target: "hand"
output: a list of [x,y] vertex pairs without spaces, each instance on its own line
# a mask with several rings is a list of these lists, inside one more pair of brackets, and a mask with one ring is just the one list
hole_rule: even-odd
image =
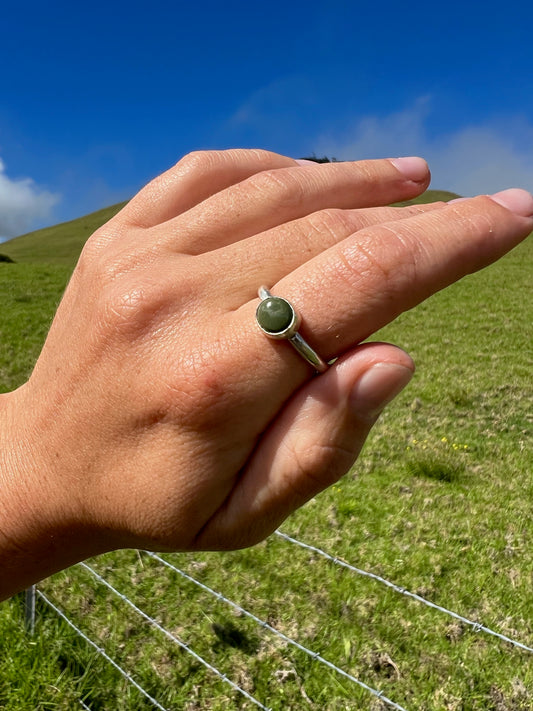
[[[147,186],[112,220],[89,239],[61,303],[41,355],[28,383],[3,401],[14,451],[5,467],[19,477],[10,508],[27,522],[6,535],[17,542],[39,537],[50,542],[47,572],[89,555],[121,546],[166,550],[223,549],[251,545],[268,535],[297,507],[343,475],[353,463],[379,413],[410,379],[414,367],[408,355],[388,344],[359,344],[376,330],[439,289],[499,258],[533,229],[533,198],[521,190],[449,204],[396,208],[380,206],[414,197],[428,187],[429,173],[421,158],[310,165],[261,150],[191,154]],[[303,316],[301,334],[324,359],[339,358],[333,366],[318,377],[288,342],[269,340],[256,326],[257,289],[262,283],[291,301]]]

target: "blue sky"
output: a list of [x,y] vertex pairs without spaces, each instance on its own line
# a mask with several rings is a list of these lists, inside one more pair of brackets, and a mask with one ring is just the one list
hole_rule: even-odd
[[418,153],[430,160],[434,187],[469,194],[492,191],[515,185],[533,190],[533,61],[531,57],[533,3],[450,2],[445,5],[424,3],[273,0],[267,3],[193,1],[153,2],[25,2],[4,4],[0,18],[0,236],[5,237],[78,216],[130,197],[140,186],[191,150],[255,145],[298,157],[327,154],[341,160]]

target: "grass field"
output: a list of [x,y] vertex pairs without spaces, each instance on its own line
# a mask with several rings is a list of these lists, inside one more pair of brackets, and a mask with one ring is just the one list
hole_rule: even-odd
[[[376,336],[408,349],[419,368],[413,382],[387,411],[375,429],[355,470],[284,523],[283,531],[533,647],[533,452],[531,432],[533,417],[531,276],[533,263],[533,243],[531,239],[496,265],[451,287],[403,316]],[[273,536],[253,549],[226,554],[167,555],[174,564],[411,711],[531,711],[533,707],[533,655],[465,626],[449,617]],[[99,573],[235,682],[274,710],[384,710],[390,707],[195,586],[137,551],[121,551],[90,561]],[[32,639],[23,632],[22,597],[0,605],[0,710],[77,709],[81,698],[92,711],[147,709],[153,707],[46,606],[40,604],[36,634]],[[256,708],[145,623],[79,566],[41,583],[39,587],[168,709],[229,711]],[[31,235],[0,247],[18,263],[0,263],[0,391],[8,391],[23,382],[29,373],[84,238],[89,217],[70,224],[71,253],[44,239],[33,252]]]

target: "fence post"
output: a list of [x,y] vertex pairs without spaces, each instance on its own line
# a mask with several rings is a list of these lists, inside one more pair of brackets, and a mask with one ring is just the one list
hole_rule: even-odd
[[25,628],[28,633],[33,636],[35,628],[35,613],[36,591],[36,586],[33,585],[25,591],[25,603],[24,607],[25,611]]

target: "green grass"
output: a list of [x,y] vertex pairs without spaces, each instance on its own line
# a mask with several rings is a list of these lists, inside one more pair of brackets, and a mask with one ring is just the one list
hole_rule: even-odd
[[456,198],[460,197],[457,193],[441,190],[428,190],[416,199],[398,202],[397,205],[420,204],[424,204],[441,201],[446,202]]
[[67,266],[48,264],[17,263],[13,264],[0,262],[0,301],[1,305],[0,328],[0,392],[10,391],[23,384],[31,371],[46,335],[54,313],[71,272]]
[[[401,317],[376,336],[407,348],[419,368],[413,382],[379,421],[355,470],[288,520],[282,530],[533,647],[533,486],[531,328],[533,309],[530,295],[533,243],[531,239],[494,266],[447,289]],[[412,711],[525,711],[533,708],[533,656],[461,624],[374,582],[273,537],[252,549],[226,554],[167,555],[175,564]],[[90,561],[99,572],[216,667],[275,711],[367,709],[383,711],[388,707],[181,578],[134,551],[121,551]],[[92,710],[153,708],[118,673],[41,604],[36,634],[32,639],[23,632],[21,595],[0,606],[0,710],[74,709],[82,697]],[[216,711],[255,708],[144,622],[81,569],[73,567],[39,586],[167,708]],[[0,291],[3,307],[0,322],[0,389],[8,390],[25,381],[70,272],[66,264],[54,264],[41,255],[37,263],[0,264]],[[1,250],[17,259],[7,243]]]
[[15,262],[57,264],[64,265],[72,269],[75,265],[85,242],[94,231],[114,216],[126,203],[120,203],[71,221],[38,230],[18,237],[0,245],[0,252],[12,258]]

